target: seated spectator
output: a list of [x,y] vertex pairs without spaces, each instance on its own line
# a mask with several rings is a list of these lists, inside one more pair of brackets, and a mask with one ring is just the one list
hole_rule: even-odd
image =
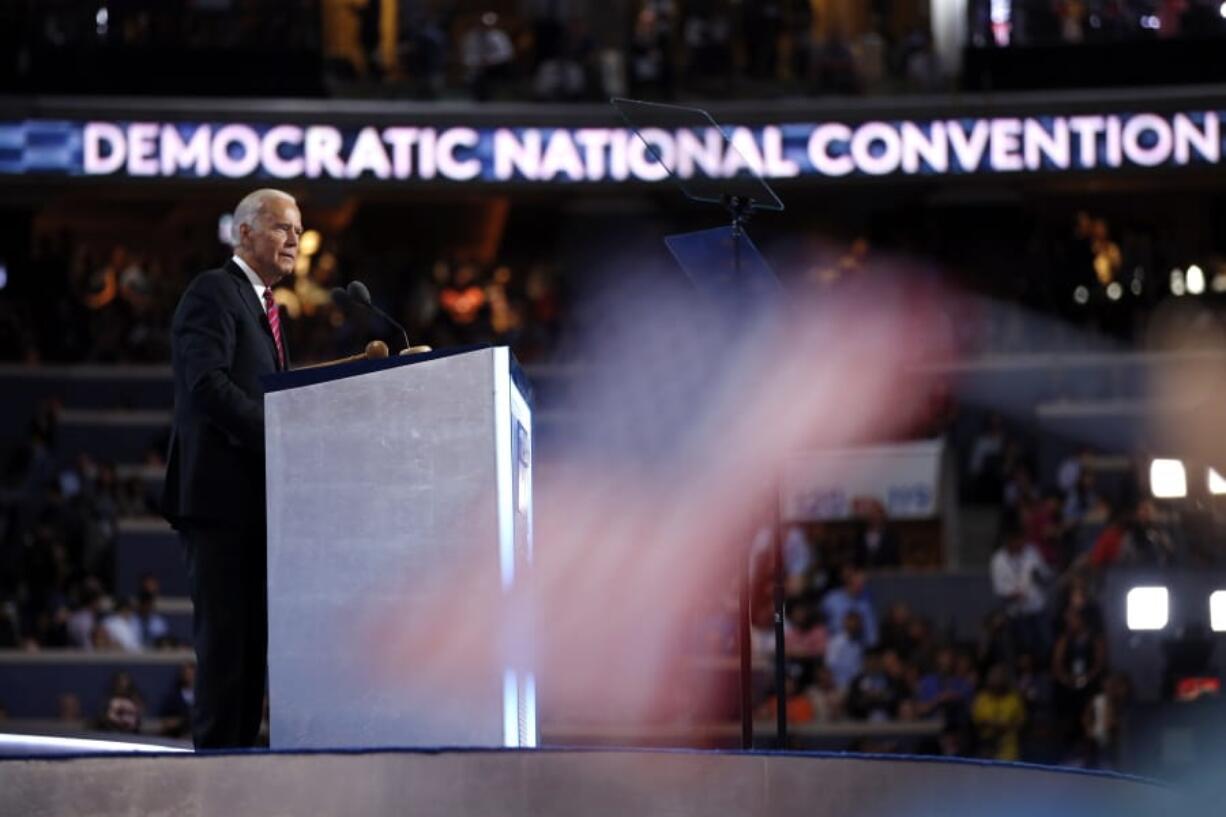
[[862,671],[849,684],[846,703],[848,715],[853,719],[871,721],[887,721],[896,719],[899,715],[901,706],[907,697],[907,691],[900,676],[897,656],[891,652],[870,649],[864,656]]
[[785,623],[785,649],[788,657],[803,663],[818,664],[826,652],[828,638],[827,629],[820,613],[815,604],[806,600],[799,600],[787,606],[787,617]]
[[173,686],[164,699],[159,710],[159,715],[163,720],[161,734],[170,737],[185,737],[191,734],[191,713],[194,702],[194,685],[196,670],[196,663],[188,661],[182,664]]
[[901,565],[899,540],[895,531],[889,526],[885,508],[879,500],[871,499],[865,503],[861,527],[856,536],[854,561],[857,567],[866,569],[897,568]]
[[1095,541],[1088,557],[1089,565],[1100,571],[1115,565],[1132,565],[1156,567],[1171,566],[1176,560],[1176,548],[1174,540],[1166,528],[1157,522],[1157,510],[1152,500],[1144,499],[1137,503],[1132,514],[1116,514]]
[[955,673],[955,651],[949,647],[943,647],[938,652],[935,666],[933,671],[921,677],[916,690],[916,714],[920,717],[941,717],[946,727],[964,727],[969,719],[969,709],[974,690],[973,680]]
[[1025,721],[1025,708],[1020,695],[1010,684],[1007,670],[1004,665],[998,664],[989,669],[985,688],[975,696],[972,708],[972,717],[979,742],[979,756],[1002,760],[1018,760],[1020,756],[1020,734]]
[[1042,670],[1032,653],[1024,652],[1017,657],[1016,676],[1016,686],[1029,712],[1034,713],[1047,710],[1051,704],[1053,691],[1050,675]]
[[1094,472],[1084,467],[1080,472],[1076,486],[1065,498],[1063,512],[1064,527],[1074,532],[1079,526],[1096,522],[1100,524],[1106,522],[1108,511],[1107,505],[1098,491]]
[[171,645],[173,642],[166,619],[156,609],[156,596],[147,590],[142,590],[138,596],[137,619],[143,649],[151,649]]
[[844,716],[844,694],[840,689],[829,667],[823,666],[818,668],[815,682],[808,692],[814,713],[814,719],[818,722],[827,723],[839,720]]
[[929,620],[925,617],[912,615],[908,625],[906,651],[898,650],[901,658],[910,663],[920,667],[932,666],[935,662],[936,652],[939,646],[933,634],[933,629]]
[[107,639],[113,647],[126,652],[139,652],[143,647],[142,642],[140,622],[137,617],[131,598],[123,597],[117,603],[114,611],[103,619],[100,629],[106,633]]
[[[815,720],[815,712],[811,698],[807,693],[809,678],[808,671],[792,663],[788,669],[786,677],[786,714],[789,723],[807,723]],[[764,719],[777,717],[778,697],[772,694],[758,710],[757,717]]]
[[862,616],[854,610],[845,613],[842,630],[831,639],[826,651],[826,663],[839,690],[846,690],[854,677],[861,672],[863,657],[866,646]]
[[79,592],[80,600],[79,606],[70,614],[66,625],[70,646],[86,649],[92,648],[94,631],[101,618],[104,604],[104,598],[100,584],[95,577],[89,577],[83,582]]
[[905,659],[910,660],[910,656],[914,646],[911,633],[912,617],[910,609],[904,601],[894,601],[888,608],[880,626],[879,643],[883,648],[892,649]]
[[844,621],[847,613],[854,610],[858,614],[863,627],[864,644],[869,647],[877,646],[879,632],[875,612],[868,592],[864,572],[853,566],[847,564],[842,571],[842,586],[834,589],[827,593],[822,602],[823,611],[827,622]]
[[143,706],[143,699],[128,672],[118,672],[113,676],[104,707],[98,723],[99,729],[103,731],[114,731],[132,733],[139,733]]

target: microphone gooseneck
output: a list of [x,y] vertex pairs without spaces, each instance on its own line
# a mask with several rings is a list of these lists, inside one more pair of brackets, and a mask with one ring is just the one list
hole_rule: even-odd
[[406,329],[385,312],[373,304],[368,288],[361,281],[353,280],[347,286],[343,291],[338,287],[333,289],[332,293],[335,301],[338,293],[343,293],[351,300],[370,310],[397,329],[401,333],[404,343],[404,350],[411,347]]

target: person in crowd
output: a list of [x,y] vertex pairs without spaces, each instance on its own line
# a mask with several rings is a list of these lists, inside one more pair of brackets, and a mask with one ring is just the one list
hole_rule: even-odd
[[1020,734],[1025,721],[1026,713],[1021,697],[1010,683],[1007,667],[998,663],[988,671],[985,686],[975,697],[972,706],[972,717],[979,743],[979,756],[1003,760],[1018,760],[1020,756]]
[[786,605],[785,638],[785,648],[788,658],[812,669],[820,664],[826,652],[828,641],[828,633],[820,611],[812,601],[802,598]]
[[956,673],[954,648],[946,646],[938,651],[935,666],[932,671],[922,676],[916,690],[916,715],[922,718],[940,716],[946,727],[965,727],[969,719],[969,709],[974,690],[973,680]]
[[171,640],[170,630],[167,621],[157,610],[157,596],[147,590],[142,590],[137,597],[137,619],[139,627],[142,647],[146,649],[152,649],[164,646]]
[[1007,517],[1003,531],[1003,543],[991,559],[990,570],[993,590],[1002,604],[1008,621],[1010,638],[1015,651],[1025,650],[1045,654],[1045,641],[1041,623],[1046,601],[1045,584],[1053,574],[1035,546],[1025,540],[1023,532],[1013,517]]
[[900,545],[897,533],[889,525],[884,505],[878,499],[872,499],[864,503],[862,520],[856,536],[854,561],[857,567],[864,569],[898,568],[901,564]]
[[912,626],[914,618],[907,603],[897,599],[888,606],[879,627],[879,645],[884,648],[893,650],[905,659],[910,661],[915,645],[912,636]]
[[121,671],[114,674],[110,682],[103,710],[98,720],[99,730],[132,733],[138,733],[141,728],[141,720],[144,706],[142,697],[129,673]]
[[70,645],[88,650],[92,644],[92,635],[103,614],[105,598],[100,584],[96,578],[90,577],[84,581],[79,592],[80,600],[76,608],[70,613],[67,624],[67,629]]
[[1089,563],[1096,570],[1101,571],[1118,564],[1127,564],[1152,567],[1167,567],[1175,563],[1177,550],[1174,539],[1166,528],[1157,521],[1158,513],[1154,502],[1147,498],[1138,501],[1132,513],[1117,515],[1095,541],[1089,555]]
[[[800,724],[812,722],[816,716],[812,699],[807,690],[811,676],[808,669],[792,662],[788,667],[785,678],[786,688],[786,712],[788,722]],[[758,710],[757,717],[761,719],[774,719],[777,715],[778,699],[777,695],[771,695]]]
[[876,613],[866,586],[866,580],[864,572],[852,565],[846,565],[841,572],[842,586],[829,591],[821,602],[826,621],[831,622],[844,621],[848,612],[853,611],[857,613],[863,629],[864,646],[873,647],[878,643],[879,632]]
[[840,690],[846,690],[854,677],[861,672],[866,645],[863,623],[860,613],[854,610],[849,610],[842,619],[842,630],[831,639],[826,651],[826,664]]
[[809,691],[815,722],[827,723],[839,720],[844,717],[844,705],[845,697],[838,685],[833,674],[828,666],[820,666],[816,672],[816,679]]
[[1065,730],[1064,737],[1066,744],[1079,747],[1084,736],[1083,723],[1086,706],[1099,691],[1107,666],[1106,641],[1102,631],[1089,628],[1080,610],[1070,608],[1066,614],[1064,631],[1057,641],[1051,658],[1052,674],[1055,682],[1054,695],[1054,709],[1058,720]]
[[479,23],[464,35],[461,44],[461,59],[466,71],[468,83],[474,98],[479,101],[485,101],[491,98],[496,84],[510,80],[514,71],[515,49],[510,36],[499,23],[499,15],[492,11],[487,11],[481,15]]
[[191,715],[195,697],[196,664],[188,661],[181,664],[173,686],[167,693],[157,713],[162,720],[162,735],[170,737],[185,737],[191,735]]
[[127,652],[140,652],[143,648],[140,623],[132,600],[125,596],[118,599],[112,612],[104,618],[99,626],[107,634],[107,639],[115,648]]
[[1003,484],[1002,464],[1008,438],[1005,430],[1003,417],[998,413],[994,412],[988,415],[985,426],[972,442],[967,469],[973,497],[979,501],[999,501]]
[[865,653],[861,672],[852,679],[848,687],[846,706],[848,715],[856,720],[877,721],[891,721],[898,718],[902,706],[907,697],[907,691],[903,681],[897,656],[892,651],[870,650]]

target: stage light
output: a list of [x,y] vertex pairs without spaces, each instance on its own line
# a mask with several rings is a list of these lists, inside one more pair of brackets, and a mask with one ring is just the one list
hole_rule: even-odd
[[221,243],[232,247],[234,243],[233,231],[234,221],[232,213],[225,213],[218,217],[218,238]]
[[1223,2],[1219,7],[1219,14],[1221,17],[1226,18],[1226,2]]
[[1073,295],[1074,301],[1078,304],[1083,305],[1088,303],[1089,297],[1088,289],[1084,286],[1079,286],[1075,288]]
[[320,246],[321,240],[319,232],[315,230],[306,230],[299,239],[299,251],[300,255],[311,256],[317,252]]
[[1210,467],[1207,472],[1207,485],[1209,493],[1213,495],[1221,495],[1226,494],[1226,479],[1218,472],[1214,468]]
[[1219,293],[1226,292],[1226,273],[1222,272],[1218,272],[1211,280],[1211,287],[1214,293]]
[[1113,301],[1118,301],[1122,297],[1123,289],[1120,283],[1114,281],[1107,286],[1106,291],[1107,297]]
[[1157,498],[1178,498],[1185,497],[1187,493],[1186,472],[1183,463],[1177,459],[1155,459],[1151,462],[1150,473],[1150,486],[1152,495]]
[[1154,15],[1148,15],[1140,17],[1140,26],[1145,29],[1152,30],[1158,30],[1160,27],[1160,21],[1158,17]]
[[1188,293],[1194,295],[1199,295],[1203,293],[1205,289],[1205,279],[1203,271],[1199,266],[1194,264],[1188,267],[1186,275],[1186,288]]
[[0,262],[0,290],[7,288],[8,276],[7,264],[4,262]]
[[1143,281],[1139,278],[1134,278],[1130,284],[1130,290],[1134,296],[1141,296],[1143,289]]
[[1186,290],[1183,270],[1176,268],[1170,272],[1170,290],[1173,295],[1177,296],[1181,296],[1185,294]]
[[1143,586],[1130,589],[1126,597],[1126,622],[1129,630],[1138,631],[1154,631],[1163,629],[1167,625],[1169,617],[1169,594],[1167,588],[1162,586]]
[[1211,629],[1215,632],[1226,632],[1226,590],[1217,590],[1210,594],[1209,600]]

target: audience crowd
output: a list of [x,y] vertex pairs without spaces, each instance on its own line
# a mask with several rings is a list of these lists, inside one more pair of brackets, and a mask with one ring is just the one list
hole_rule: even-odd
[[514,99],[600,101],[625,93],[662,98],[684,95],[859,93],[933,89],[946,83],[937,68],[926,18],[903,14],[887,20],[861,9],[824,9],[810,0],[760,0],[749,4],[724,0],[612,0],[603,4],[578,0],[523,0],[495,3],[485,10],[466,4],[399,4],[390,18],[380,0],[208,3],[173,9],[152,0],[112,0],[88,5],[51,0],[16,4],[11,23],[13,70],[21,81],[27,71],[56,66],[30,59],[63,49],[159,54],[170,50],[229,51],[237,56],[269,49],[316,54],[326,84],[336,93],[367,93],[379,88],[424,98]]

